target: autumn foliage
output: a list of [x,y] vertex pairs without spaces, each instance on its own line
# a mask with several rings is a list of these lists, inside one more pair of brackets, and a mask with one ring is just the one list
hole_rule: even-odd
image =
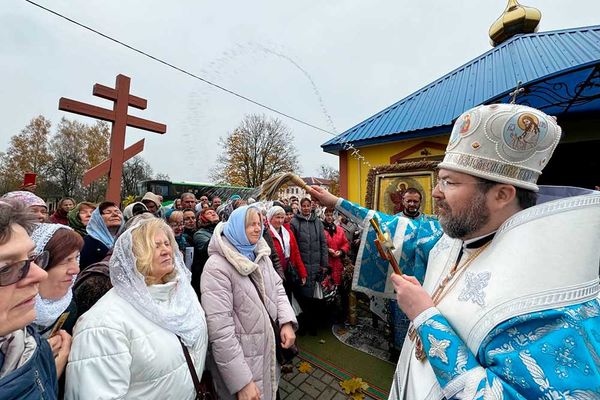
[[299,173],[298,156],[293,141],[293,136],[291,132],[279,119],[273,118],[268,119],[263,115],[252,114],[244,117],[239,126],[224,137],[219,138],[223,152],[218,156],[216,165],[211,170],[211,177],[214,182],[250,187],[256,187],[273,175],[286,172]]

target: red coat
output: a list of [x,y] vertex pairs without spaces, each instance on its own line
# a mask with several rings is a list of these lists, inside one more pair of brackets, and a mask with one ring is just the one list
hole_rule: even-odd
[[[336,225],[336,231],[332,237],[326,228],[325,235],[327,242],[327,247],[335,251],[340,250],[347,254],[350,250],[350,246],[343,229]],[[332,277],[336,285],[341,285],[343,269],[342,257],[335,257],[329,254],[329,266],[331,270]]]
[[288,224],[284,224],[281,228],[287,230],[290,236],[290,255],[289,260],[285,258],[283,250],[283,246],[280,242],[278,237],[274,235],[272,231],[267,227],[269,233],[273,239],[274,247],[276,250],[280,260],[282,268],[285,272],[288,266],[288,262],[290,262],[295,266],[297,271],[300,278],[307,278],[307,273],[298,248],[297,242],[294,235],[289,226],[285,226]]

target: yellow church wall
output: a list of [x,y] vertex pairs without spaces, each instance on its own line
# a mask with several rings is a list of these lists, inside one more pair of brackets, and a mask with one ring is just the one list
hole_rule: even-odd
[[[415,139],[362,147],[357,147],[362,155],[371,165],[371,167],[390,164],[391,157],[423,142],[428,141],[446,145],[448,140],[448,136],[438,136],[436,137],[431,137]],[[366,182],[370,167],[366,166],[358,159],[350,154],[348,154],[347,161],[347,199],[365,206]],[[414,153],[407,155],[401,159],[422,158],[420,150],[416,150]],[[443,150],[428,147],[431,156],[440,155],[444,154]]]

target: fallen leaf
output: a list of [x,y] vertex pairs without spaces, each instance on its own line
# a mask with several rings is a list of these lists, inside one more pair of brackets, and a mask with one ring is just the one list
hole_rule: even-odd
[[345,393],[349,395],[354,400],[364,400],[364,395],[363,391],[367,390],[369,387],[367,383],[362,381],[362,378],[355,377],[355,378],[350,379],[338,382]]
[[313,369],[313,367],[307,362],[303,362],[305,361],[298,363],[298,371],[302,373],[310,373]]

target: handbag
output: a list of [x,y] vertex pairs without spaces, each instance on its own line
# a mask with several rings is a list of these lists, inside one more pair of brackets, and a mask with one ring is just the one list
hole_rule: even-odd
[[296,285],[300,285],[301,281],[301,279],[295,266],[290,262],[289,261],[287,267],[285,271],[285,275],[286,281],[290,284]]
[[202,379],[200,381],[197,374],[192,360],[188,350],[178,335],[178,338],[183,350],[185,359],[193,381],[196,392],[196,400],[217,400],[216,391],[213,382],[212,377],[209,371],[205,371],[202,375]]
[[279,323],[273,320],[268,312],[265,305],[264,300],[259,290],[255,281],[250,278],[250,280],[254,286],[263,305],[268,316],[274,333],[275,338],[276,352],[276,359],[280,365],[284,365],[290,363],[293,359],[299,352],[298,348],[294,343],[290,348],[286,349],[282,347],[280,329]]

